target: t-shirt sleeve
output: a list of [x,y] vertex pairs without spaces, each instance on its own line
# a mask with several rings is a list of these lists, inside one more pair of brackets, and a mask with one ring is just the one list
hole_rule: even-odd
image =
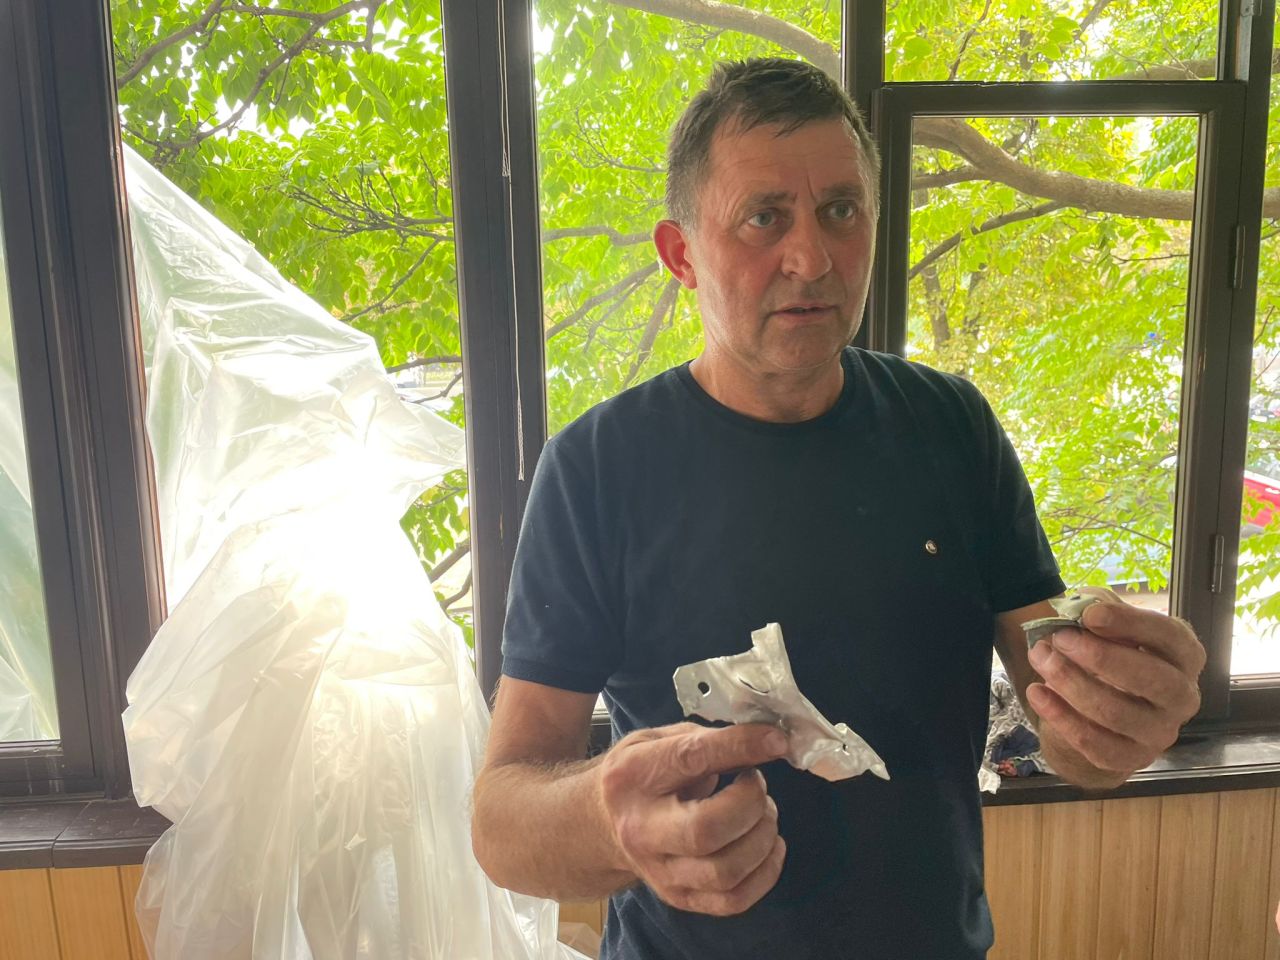
[[1032,492],[1016,451],[987,401],[975,390],[979,404],[980,427],[985,437],[986,474],[990,516],[987,558],[987,579],[991,608],[998,612],[1016,609],[1061,594],[1064,589],[1058,566],[1038,516]]
[[503,675],[587,694],[600,691],[621,660],[621,643],[608,571],[616,568],[603,556],[599,483],[574,463],[557,436],[545,447],[537,466],[518,539],[509,591],[502,649]]

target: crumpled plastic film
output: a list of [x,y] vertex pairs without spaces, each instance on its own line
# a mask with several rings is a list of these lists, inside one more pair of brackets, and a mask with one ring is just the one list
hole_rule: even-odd
[[0,742],[57,739],[58,731],[48,627],[37,547],[13,336],[13,329],[3,247],[0,243]]
[[139,301],[149,372],[148,426],[154,452],[170,614],[130,679],[124,720],[135,794],[175,822],[149,853],[137,903],[144,938],[154,960],[542,960],[580,956],[556,942],[557,905],[504,891],[487,880],[470,850],[469,794],[487,736],[488,716],[461,633],[442,613],[419,561],[397,521],[409,503],[463,460],[463,433],[422,407],[399,400],[370,339],[335,320],[286,282],[248,246],[136,156],[127,152],[126,166]]

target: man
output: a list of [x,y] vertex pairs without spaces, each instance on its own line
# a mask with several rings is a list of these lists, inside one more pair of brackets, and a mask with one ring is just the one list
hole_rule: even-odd
[[[1016,456],[981,395],[967,382],[895,358],[847,348],[863,313],[873,252],[878,156],[853,103],[825,74],[799,62],[764,60],[721,65],[675,127],[669,153],[668,218],[653,235],[665,267],[697,296],[706,338],[701,356],[595,408],[549,443],[538,466],[513,572],[500,687],[486,761],[476,785],[473,840],[478,859],[496,882],[519,891],[564,899],[612,895],[603,956],[610,958],[979,958],[993,941],[982,881],[981,814],[975,776],[984,746],[992,639],[1039,728],[1047,758],[1069,781],[1111,787],[1157,757],[1196,709],[1203,650],[1182,623],[1114,601],[1091,608],[1082,631],[1061,631],[1029,654],[1019,623],[1053,613],[1045,601],[1063,589]],[[748,648],[750,631],[772,620],[782,624],[798,686],[830,720],[846,722],[878,751],[892,776],[830,783],[778,761],[786,743],[779,731],[757,724],[714,729],[682,723],[671,680],[676,666]],[[617,742],[603,756],[584,762],[592,705],[603,688]]]

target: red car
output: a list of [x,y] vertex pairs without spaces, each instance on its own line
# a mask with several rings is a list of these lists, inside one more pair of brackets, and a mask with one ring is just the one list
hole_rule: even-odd
[[1280,481],[1249,471],[1244,472],[1244,514],[1243,521],[1245,534],[1256,533],[1267,527],[1280,512]]

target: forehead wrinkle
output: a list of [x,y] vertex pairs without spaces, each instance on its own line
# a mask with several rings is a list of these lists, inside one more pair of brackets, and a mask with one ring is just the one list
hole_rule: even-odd
[[[806,131],[808,123],[786,133],[773,130],[768,143],[753,143],[745,149],[743,141],[751,141],[758,132],[765,133],[769,125],[746,130],[723,127],[714,136],[708,153],[703,190],[710,188],[707,207],[718,211],[722,219],[735,217],[741,209],[752,204],[768,205],[784,201],[795,203],[798,195],[794,189],[781,189],[776,185],[800,171],[794,168],[808,166],[812,160],[829,161],[833,157],[826,146],[811,145],[796,155],[787,156],[785,149],[777,152],[772,143]],[[816,196],[825,201],[833,197],[864,198],[871,194],[866,154],[847,124],[842,124],[846,132],[852,169],[836,183],[824,188]],[[726,175],[746,167],[751,173],[747,183],[735,188],[725,183]],[[808,192],[813,194],[812,170],[804,178]]]

